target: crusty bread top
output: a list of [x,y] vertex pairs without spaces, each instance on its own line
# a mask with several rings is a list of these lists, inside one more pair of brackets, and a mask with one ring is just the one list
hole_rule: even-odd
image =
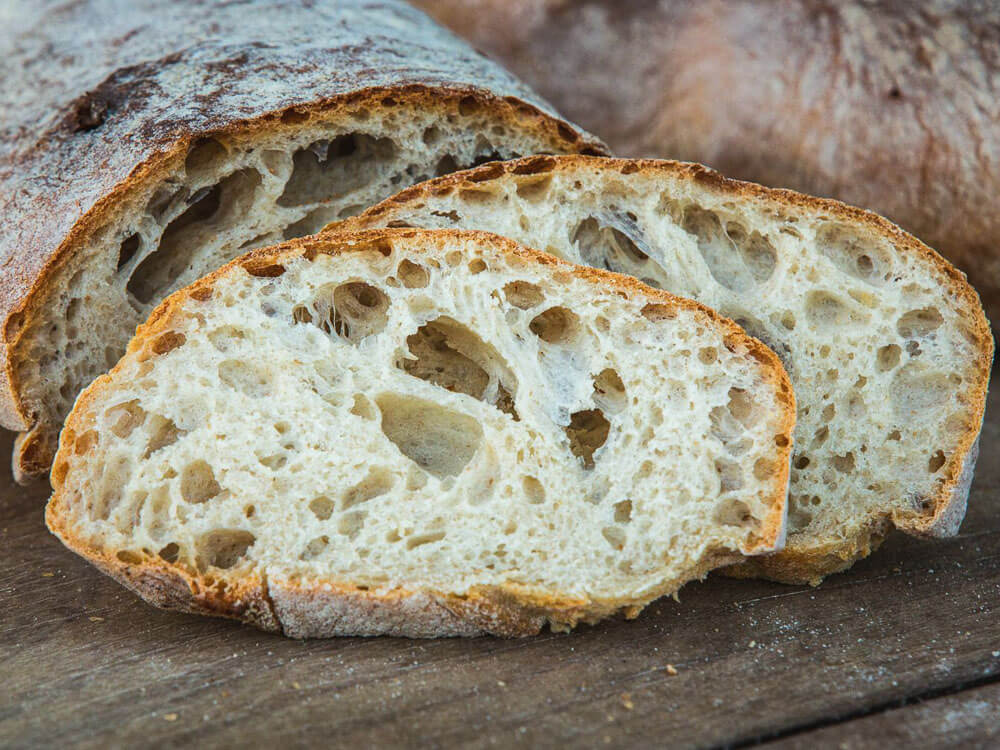
[[[134,385],[133,370],[192,342],[217,325],[207,307],[214,300],[244,300],[248,283],[273,300],[285,293],[272,290],[278,276],[297,279],[323,255],[366,253],[380,274],[399,274],[426,253],[428,268],[441,266],[445,279],[465,275],[492,284],[515,277],[553,280],[552,293],[575,286],[575,293],[593,288],[594,296],[626,306],[644,326],[684,332],[710,339],[724,358],[733,358],[732,372],[763,385],[753,401],[765,404],[764,444],[755,446],[749,456],[764,450],[767,470],[754,463],[754,475],[762,482],[764,495],[753,503],[756,522],[739,546],[744,552],[766,551],[782,544],[788,462],[795,407],[789,379],[776,355],[733,323],[699,304],[650,288],[629,277],[569,264],[487,233],[400,229],[367,231],[297,240],[248,254],[166,299],[139,329],[126,355],[111,372],[98,378],[79,398],[64,430],[52,477],[54,492],[46,514],[49,526],[67,545],[156,604],[237,618],[299,636],[386,632],[410,635],[440,635],[488,632],[510,635],[534,632],[547,621],[560,628],[599,618],[623,607],[633,616],[650,599],[676,589],[688,577],[703,575],[710,567],[735,559],[736,550],[714,538],[675,576],[637,592],[565,593],[534,585],[508,583],[460,592],[369,586],[366,580],[327,580],[285,570],[242,570],[240,578],[229,578],[226,570],[197,570],[137,549],[106,548],[78,523],[78,513],[99,500],[90,496],[75,474],[88,475],[85,464],[102,460],[103,451],[115,451],[115,437],[93,433],[106,407]],[[474,317],[485,316],[484,308],[496,308],[499,319],[509,320],[510,307],[476,297]],[[531,388],[523,396],[521,418],[534,419]],[[709,362],[687,344],[678,343],[678,354]],[[257,515],[268,514],[261,497],[236,497],[239,502],[255,501]],[[422,305],[432,304],[418,283],[413,297]],[[724,395],[732,383],[726,376],[712,385]],[[359,278],[360,266],[347,264],[346,278]],[[482,248],[481,255],[463,255],[458,248]],[[252,295],[244,304],[257,308],[259,301]],[[634,372],[626,377],[632,384],[643,378]],[[106,476],[97,463],[89,474]],[[271,311],[291,309],[276,301]],[[390,264],[383,261],[401,248]],[[680,315],[685,325],[670,322]],[[197,328],[209,317],[208,329]],[[589,301],[580,298],[581,312]]]
[[[807,551],[792,523],[788,548],[781,555],[753,562],[779,580],[814,581],[864,555],[891,524],[910,533],[933,535],[955,534],[962,519],[976,455],[975,444],[981,426],[994,343],[978,297],[960,272],[920,241],[872,213],[837,202],[727,179],[704,166],[665,161],[604,159],[581,156],[543,157],[496,163],[417,185],[356,217],[328,227],[339,230],[371,226],[400,225],[477,227],[503,232],[501,215],[522,216],[519,230],[516,218],[506,224],[514,237],[528,244],[554,242],[556,253],[572,250],[574,226],[568,217],[558,227],[547,224],[534,237],[532,228],[544,222],[546,175],[558,175],[560,201],[573,201],[567,194],[578,194],[583,202],[591,176],[596,195],[606,190],[608,204],[620,213],[634,211],[652,222],[651,206],[658,203],[669,213],[672,200],[680,205],[704,195],[703,203],[738,221],[741,210],[758,217],[776,233],[780,224],[795,236],[794,222],[847,227],[856,241],[890,249],[941,294],[940,303],[955,324],[950,331],[967,355],[956,367],[957,384],[944,389],[959,399],[948,401],[961,428],[949,431],[944,453],[937,457],[929,446],[920,468],[934,476],[934,490],[920,489],[919,496],[896,495],[871,511],[873,517],[840,519],[854,528],[829,529],[826,538],[813,538]],[[800,392],[800,404],[814,411],[811,422],[816,422],[823,407],[818,393],[808,404]],[[808,492],[790,504],[794,519],[798,501],[817,505],[823,500]],[[753,295],[741,297],[737,307],[754,316]],[[568,202],[566,214],[581,217],[600,206],[571,210]],[[462,218],[463,196],[469,196],[469,218]],[[907,482],[911,477],[886,476],[886,483]],[[812,461],[813,473],[833,467]],[[807,506],[800,514],[809,519],[816,513]],[[643,241],[633,213],[629,221]],[[685,270],[671,266],[672,272],[683,278]],[[695,264],[707,262],[694,250]],[[793,471],[792,487],[795,492],[797,471]],[[761,286],[757,294],[774,293]],[[543,187],[530,191],[532,182]],[[821,257],[825,246],[816,247]]]
[[343,0],[306,6],[293,0],[254,0],[248,3],[205,3],[194,0],[90,0],[59,6],[21,2],[10,11],[0,43],[0,84],[5,102],[0,129],[0,204],[4,230],[0,235],[0,324],[3,334],[0,350],[0,418],[9,427],[29,428],[31,419],[11,391],[9,349],[25,321],[24,301],[62,254],[73,252],[98,228],[130,186],[151,179],[166,161],[184,151],[201,134],[292,127],[311,112],[334,109],[351,97],[390,102],[435,95],[465,97],[539,138],[543,151],[603,150],[603,145],[557,118],[549,107],[513,77],[401,0]]

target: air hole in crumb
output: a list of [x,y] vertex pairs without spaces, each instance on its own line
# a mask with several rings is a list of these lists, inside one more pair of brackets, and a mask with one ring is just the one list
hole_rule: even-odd
[[218,228],[226,219],[241,216],[249,210],[255,199],[256,192],[263,180],[256,170],[247,168],[231,174],[214,186],[200,190],[188,199],[189,207],[165,228],[157,248],[150,252],[134,270],[127,284],[127,289],[139,303],[146,304],[168,292],[179,276],[188,269],[205,236],[217,233]]
[[406,549],[411,550],[420,546],[440,541],[445,538],[446,534],[443,530],[419,535],[415,535],[408,538],[406,542]]
[[284,207],[304,205],[325,201],[336,195],[342,195],[363,187],[371,178],[373,164],[387,162],[397,153],[396,144],[389,138],[375,138],[359,132],[339,136],[332,139],[321,139],[294,153],[292,157],[293,169],[282,194],[278,199],[278,205]]
[[642,316],[651,321],[656,322],[667,320],[671,320],[676,318],[676,311],[669,305],[658,303],[651,303],[644,306],[640,312]]
[[487,270],[487,265],[481,258],[478,258],[471,260],[468,266],[469,272],[474,275],[481,273]]
[[329,519],[333,512],[335,506],[332,500],[325,496],[319,496],[310,501],[309,506],[310,511],[314,514],[317,519],[321,520],[325,520]]
[[411,358],[403,359],[400,366],[406,373],[453,392],[463,393],[496,406],[500,410],[518,420],[511,391],[516,389],[516,381],[498,352],[479,338],[472,330],[450,318],[443,316],[423,325],[406,339]]
[[745,502],[735,499],[730,498],[723,501],[716,509],[714,515],[717,522],[730,526],[747,526],[752,523],[753,517],[749,507]]
[[177,427],[173,421],[155,413],[148,421],[150,438],[143,458],[147,458],[153,453],[176,442],[185,432]]
[[831,293],[820,291],[809,292],[806,301],[806,315],[809,322],[816,329],[828,329],[840,327],[847,324],[850,320],[850,314],[843,302]]
[[425,288],[429,283],[429,273],[426,268],[407,259],[403,259],[396,268],[396,275],[406,288]]
[[698,355],[699,360],[704,364],[709,365],[717,361],[718,357],[717,350],[713,347],[704,347],[699,350]]
[[625,531],[619,527],[615,526],[607,526],[602,529],[602,535],[611,547],[616,550],[622,550],[627,540],[627,536]]
[[259,463],[271,470],[275,472],[287,464],[287,457],[282,454],[272,454],[258,459]]
[[218,171],[223,165],[228,156],[228,152],[224,145],[214,138],[202,138],[192,145],[185,160],[185,173],[188,181],[193,181],[203,179]]
[[924,308],[910,311],[901,316],[897,322],[897,330],[900,336],[906,339],[921,338],[927,337],[943,324],[943,318],[940,312],[934,308]]
[[898,345],[890,344],[879,348],[877,352],[877,368],[880,372],[884,372],[893,369],[899,364],[901,355],[901,349]]
[[585,469],[593,469],[595,465],[593,456],[596,451],[604,445],[608,437],[610,429],[610,423],[599,409],[577,411],[571,415],[570,423],[565,429],[572,454],[580,459]]
[[621,524],[630,523],[632,516],[632,504],[630,500],[624,500],[614,504],[614,519],[615,523]]
[[849,452],[844,455],[834,455],[832,458],[832,463],[835,469],[843,473],[849,473],[853,471],[855,467],[855,458],[853,452]]
[[524,491],[529,503],[537,505],[543,503],[546,495],[544,487],[539,480],[531,476],[524,476],[522,482]]
[[741,489],[744,484],[742,470],[739,464],[724,458],[719,458],[714,461],[716,471],[720,480],[720,491],[724,493]]
[[211,466],[203,460],[198,460],[186,465],[181,476],[180,490],[182,498],[188,503],[203,503],[215,497],[222,491],[216,480]]
[[120,271],[133,259],[140,246],[141,239],[139,234],[134,234],[122,241],[119,252],[117,264],[117,270]]
[[375,408],[369,399],[362,394],[355,394],[353,398],[353,402],[350,413],[367,420],[373,420],[377,416]]
[[338,285],[331,291],[328,286],[321,290],[312,306],[317,315],[311,321],[327,334],[334,334],[353,343],[357,343],[367,336],[379,333],[385,328],[388,318],[389,298],[382,290],[365,282],[357,281]]
[[871,284],[877,284],[879,278],[891,265],[888,257],[883,249],[866,240],[852,228],[845,225],[830,223],[823,226],[817,234],[817,241],[823,254],[830,259],[840,271]]
[[516,190],[517,195],[522,199],[526,201],[533,202],[543,199],[551,187],[552,181],[551,175],[544,175],[539,177],[529,178],[523,178],[517,183]]
[[440,478],[458,475],[469,462],[481,443],[483,435],[482,429],[476,420],[466,415],[425,400],[392,394],[383,394],[376,400],[382,416],[381,425],[384,434],[405,455],[426,471]]
[[252,533],[243,530],[233,529],[223,529],[209,532],[200,537],[197,544],[199,568],[203,570],[209,566],[221,569],[230,569],[246,556],[248,550],[255,543],[256,539]]
[[616,370],[612,368],[606,368],[600,372],[594,380],[593,386],[594,390],[594,400],[598,407],[613,413],[617,413],[623,410],[627,404],[627,398],[625,386]]
[[755,462],[753,470],[754,477],[760,481],[765,481],[773,477],[776,471],[776,464],[772,460],[765,458],[760,458]]
[[307,544],[305,549],[300,555],[300,560],[307,561],[313,560],[323,554],[329,545],[329,536],[323,535],[313,539]]
[[119,561],[129,564],[140,564],[143,560],[142,555],[128,550],[122,550],[117,552],[116,556]]
[[544,295],[540,287],[530,282],[524,281],[514,281],[506,284],[503,288],[503,293],[508,303],[519,309],[526,310],[537,306],[543,303],[545,299]]
[[547,343],[554,344],[563,344],[571,342],[576,336],[579,326],[579,318],[575,313],[565,307],[557,306],[548,309],[534,317],[529,325],[530,331]]
[[938,472],[944,464],[946,459],[943,451],[939,450],[933,454],[929,460],[928,465],[928,472],[932,474]]
[[165,561],[172,564],[178,560],[180,553],[180,546],[175,542],[171,542],[160,549],[158,556]]
[[112,422],[110,429],[115,436],[121,439],[128,438],[135,429],[143,424],[147,416],[147,412],[139,406],[138,400],[132,400],[109,408],[105,413],[108,420]]
[[347,510],[355,506],[369,501],[390,491],[395,483],[395,476],[387,470],[375,467],[371,469],[363,480],[345,492],[341,504],[341,510]]

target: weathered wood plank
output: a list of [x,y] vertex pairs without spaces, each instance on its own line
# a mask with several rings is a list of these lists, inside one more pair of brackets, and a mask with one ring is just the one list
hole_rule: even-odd
[[532,745],[666,743],[704,745],[743,742],[850,715],[995,674],[1000,667],[1000,461],[1000,396],[993,394],[968,518],[958,538],[933,542],[894,536],[877,555],[816,589],[716,578],[685,588],[679,603],[669,600],[653,605],[635,622],[613,621],[575,633],[515,641],[488,639],[419,642],[391,639],[295,642],[230,623],[153,610],[62,548],[43,528],[41,487],[25,491],[2,479],[0,495],[0,746],[129,743],[232,745],[252,735],[256,744],[334,740],[347,744],[389,743],[484,747],[523,741]]
[[893,747],[925,747],[931,745],[938,748],[952,747],[974,750],[1000,747],[1000,684],[994,683],[953,694],[885,711],[869,716],[785,738],[765,745],[768,750],[812,750],[825,747],[838,748],[842,750],[880,750]]

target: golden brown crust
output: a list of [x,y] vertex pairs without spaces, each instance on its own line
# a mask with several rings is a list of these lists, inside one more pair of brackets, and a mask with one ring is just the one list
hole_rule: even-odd
[[[42,312],[52,275],[122,210],[126,196],[158,180],[179,163],[191,142],[215,134],[248,139],[259,133],[296,129],[363,104],[443,111],[462,100],[493,114],[496,121],[539,141],[541,151],[607,153],[603,143],[561,119],[528,88],[402,2],[395,0],[352,0],[310,8],[272,7],[276,0],[254,0],[253,12],[225,4],[198,8],[196,13],[163,16],[170,4],[138,1],[122,12],[91,0],[44,18],[24,18],[23,44],[9,54],[1,81],[13,102],[33,89],[41,60],[50,61],[52,45],[80,45],[80,60],[93,62],[93,69],[51,79],[11,113],[11,125],[0,142],[0,203],[12,229],[0,238],[0,372],[0,425],[26,433],[18,440],[13,463],[19,482],[45,473],[51,461],[59,425],[45,415],[45,404],[26,403],[16,367],[29,354],[26,333]],[[94,32],[81,42],[77,29],[82,22]],[[83,83],[95,75],[100,82],[88,90]],[[26,16],[39,15],[26,6],[15,11]],[[390,16],[397,24],[378,23]]]
[[[977,440],[982,425],[994,345],[990,328],[975,290],[967,282],[964,274],[919,240],[877,214],[836,201],[729,179],[702,165],[663,160],[637,160],[579,156],[539,156],[486,165],[415,185],[371,208],[359,216],[331,225],[326,230],[348,231],[379,225],[401,208],[430,196],[499,180],[555,171],[573,173],[587,170],[666,177],[694,182],[701,188],[778,210],[794,209],[821,214],[867,230],[887,239],[899,252],[920,258],[967,314],[966,319],[977,352],[976,375],[970,389],[972,397],[967,406],[972,422],[943,469],[944,480],[935,497],[925,500],[925,507],[910,513],[895,513],[890,520],[895,527],[910,534],[940,536],[955,534],[962,519],[977,452]],[[771,556],[771,560],[754,559],[746,570],[781,581],[812,581],[848,566],[871,552],[870,534],[862,530],[859,537],[832,550],[821,545],[814,548],[791,547]],[[880,527],[883,519],[874,519],[870,522]]]
[[[593,622],[621,611],[634,618],[648,602],[677,590],[685,581],[705,576],[713,568],[744,559],[738,550],[709,548],[684,580],[667,581],[640,601],[625,599],[598,600],[575,598],[518,584],[476,589],[461,597],[431,590],[410,591],[402,589],[375,591],[337,581],[302,581],[273,574],[267,578],[256,572],[235,584],[211,579],[178,563],[167,563],[151,553],[122,559],[113,551],[92,547],[67,525],[69,453],[75,437],[90,428],[91,404],[126,364],[125,358],[108,373],[97,378],[80,396],[66,423],[52,472],[53,493],[46,511],[47,526],[70,548],[150,602],[166,608],[238,619],[295,637],[390,634],[416,637],[491,634],[510,637],[535,634],[547,623],[556,630],[573,628],[578,622]],[[781,470],[774,476],[774,493],[765,501],[771,509],[759,532],[741,552],[751,554],[773,549],[782,541],[786,508],[786,489],[795,417],[794,397],[788,377],[776,355],[732,322],[698,303],[647,287],[634,278],[568,263],[489,233],[452,230],[385,229],[323,234],[249,252],[164,300],[137,331],[125,356],[151,357],[150,344],[179,321],[189,300],[208,301],[216,281],[240,267],[256,275],[280,275],[285,259],[346,252],[387,251],[386,242],[421,236],[427,245],[465,238],[488,242],[508,259],[553,267],[627,296],[637,295],[704,316],[706,323],[724,330],[726,346],[759,362],[783,409],[779,432],[787,439],[776,453]]]

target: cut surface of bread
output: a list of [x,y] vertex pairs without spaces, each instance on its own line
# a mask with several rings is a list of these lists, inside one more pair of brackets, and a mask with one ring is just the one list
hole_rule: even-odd
[[[19,120],[34,111],[42,122],[22,122],[0,148],[0,205],[7,223],[0,237],[0,333],[0,424],[23,432],[14,455],[15,472],[22,480],[48,471],[61,423],[81,389],[118,360],[137,326],[164,297],[249,249],[312,233],[335,218],[348,216],[412,183],[490,159],[603,148],[558,119],[513,78],[404,3],[349,0],[312,6],[278,0],[210,4],[153,0],[115,4],[87,0],[55,15],[39,11],[35,27],[26,21],[22,40],[4,61],[10,75],[0,78],[13,103],[9,117]],[[58,84],[36,80],[55,46],[76,58],[71,70],[58,69]],[[47,108],[42,118],[37,101],[22,101],[23,93],[39,90]]]
[[871,552],[892,526],[919,535],[955,534],[965,512],[994,346],[979,300],[962,275],[916,239],[877,216],[834,202],[729,180],[699,165],[577,157],[541,157],[493,165],[414,187],[342,226],[403,225],[481,229],[495,232],[569,260],[632,275],[650,284],[702,302],[731,318],[779,353],[792,380],[799,409],[790,490],[788,543],[784,552],[751,560],[733,572],[760,575],[788,582],[814,582]]
[[156,605],[235,617],[298,637],[381,633],[413,636],[534,633],[547,623],[558,630],[624,610],[628,614],[719,565],[781,545],[795,397],[778,357],[731,322],[706,309],[623,277],[567,264],[487,233],[380,230],[324,239],[305,239],[251,253],[167,299],[139,330],[122,360],[81,395],[61,435],[46,522],[65,543]]

